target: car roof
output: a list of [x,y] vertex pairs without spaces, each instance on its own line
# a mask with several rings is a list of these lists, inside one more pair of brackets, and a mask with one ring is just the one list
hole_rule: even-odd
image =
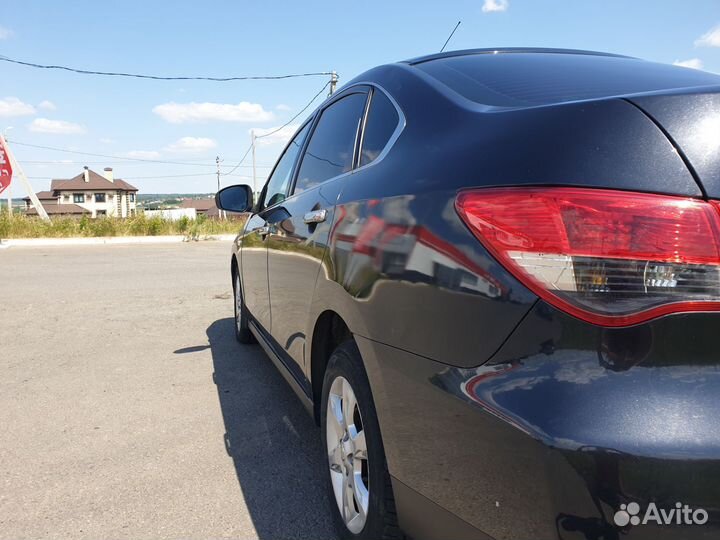
[[460,97],[485,107],[512,109],[660,93],[703,89],[716,91],[720,77],[707,72],[664,64],[621,55],[563,49],[506,48],[502,49],[472,49],[425,56],[397,64],[416,72],[427,80],[427,75],[452,93],[447,95],[453,99]]
[[415,65],[434,60],[462,56],[485,54],[507,54],[512,53],[535,54],[565,54],[625,58],[633,58],[631,57],[617,54],[593,51],[573,49],[551,48],[515,47],[500,47],[498,48],[480,48],[459,50],[430,54],[406,60],[401,62],[411,65]]

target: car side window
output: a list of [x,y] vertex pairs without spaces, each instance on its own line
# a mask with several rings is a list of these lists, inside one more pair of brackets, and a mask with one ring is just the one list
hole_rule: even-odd
[[305,126],[299,131],[288,145],[282,156],[279,160],[268,181],[264,201],[263,208],[269,207],[282,201],[286,198],[289,185],[292,176],[293,166],[311,126],[312,122],[307,122]]
[[368,115],[366,120],[362,142],[362,147],[360,157],[359,166],[367,165],[373,161],[382,153],[396,129],[400,120],[397,110],[385,93],[379,90],[374,90],[371,99]]
[[352,93],[340,99],[323,111],[315,129],[311,136],[300,166],[294,193],[298,193],[313,187],[331,178],[352,170],[357,133],[366,103],[367,93]]

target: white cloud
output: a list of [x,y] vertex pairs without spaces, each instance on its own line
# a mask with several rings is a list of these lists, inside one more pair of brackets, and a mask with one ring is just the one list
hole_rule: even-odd
[[48,100],[44,100],[38,104],[38,108],[41,109],[53,111],[57,109],[56,105],[52,102]]
[[111,144],[115,142],[116,141],[110,138],[100,138],[99,141],[100,143],[107,144]]
[[217,144],[213,139],[201,137],[192,137],[188,136],[181,138],[177,141],[165,147],[165,151],[173,153],[201,153],[215,148]]
[[0,26],[0,40],[5,40],[10,38],[14,35],[13,31],[7,28]]
[[261,104],[246,102],[241,102],[237,104],[228,104],[207,102],[201,103],[192,102],[188,103],[180,103],[170,102],[153,107],[153,112],[168,122],[177,124],[191,122],[225,121],[230,122],[262,122],[272,120],[274,116],[272,112],[264,110]]
[[78,124],[66,121],[58,120],[52,120],[44,118],[36,118],[29,126],[30,131],[41,133],[60,134],[81,134],[85,132],[85,128]]
[[29,115],[34,114],[36,111],[32,105],[25,103],[15,97],[7,97],[0,100],[0,117],[9,117]]
[[142,150],[135,150],[126,153],[126,156],[130,158],[141,159],[157,159],[161,156],[160,152],[156,151]]
[[291,109],[291,107],[285,104],[279,104],[274,108],[279,111],[290,111]]
[[720,47],[720,25],[718,25],[713,28],[704,34],[698,39],[695,42],[695,46],[699,46]]
[[703,69],[703,63],[700,59],[696,58],[685,60],[676,60],[672,65],[683,67],[701,70]]
[[[275,132],[274,131],[279,127],[263,128],[256,128],[253,130],[257,138],[257,145],[263,146],[267,146],[275,144],[283,144],[287,143],[297,130],[300,124],[291,124]],[[273,133],[265,137],[261,137],[269,133]]]
[[482,11],[486,13],[495,12],[502,12],[507,10],[509,6],[509,0],[484,0]]

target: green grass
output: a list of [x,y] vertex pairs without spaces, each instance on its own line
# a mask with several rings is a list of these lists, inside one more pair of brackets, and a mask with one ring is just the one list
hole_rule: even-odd
[[51,223],[45,222],[38,217],[19,215],[11,217],[3,212],[0,216],[0,238],[8,239],[15,238],[58,238],[81,237],[138,236],[184,235],[193,238],[200,238],[207,235],[220,234],[233,234],[239,232],[243,223],[241,219],[218,220],[210,219],[200,216],[194,221],[184,217],[177,221],[166,220],[159,217],[146,217],[142,214],[128,219],[108,218],[92,219],[85,217],[79,219],[70,217],[53,217]]

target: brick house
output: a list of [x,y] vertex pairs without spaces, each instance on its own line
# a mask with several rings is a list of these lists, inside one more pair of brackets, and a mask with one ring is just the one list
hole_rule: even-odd
[[[106,166],[103,177],[85,166],[83,172],[70,179],[52,179],[50,191],[42,191],[36,194],[49,214],[88,215],[93,218],[106,216],[127,218],[137,214],[137,193],[138,189],[123,180],[114,178],[112,168]],[[28,216],[36,214],[29,197],[25,197],[25,201]]]

